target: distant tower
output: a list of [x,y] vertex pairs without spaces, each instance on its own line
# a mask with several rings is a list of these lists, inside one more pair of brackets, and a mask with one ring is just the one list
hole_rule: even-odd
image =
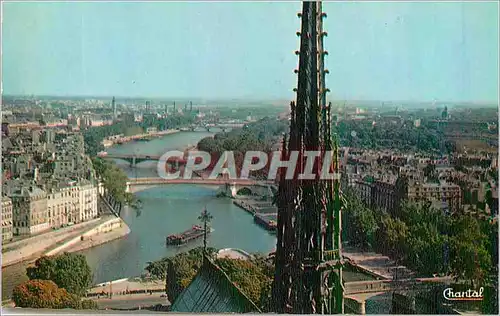
[[448,117],[448,110],[446,105],[442,113],[442,119],[447,119]]
[[192,101],[190,101],[190,112],[192,112],[193,108]]
[[116,107],[115,98],[113,95],[112,101],[113,117],[113,118],[116,122],[117,118],[117,111]]
[[173,110],[175,114],[176,111],[176,104],[174,100],[173,105]]
[[146,101],[146,113],[148,113],[149,115],[150,111],[150,101]]
[[168,106],[169,105],[165,104],[164,107],[165,114],[169,113],[168,112]]

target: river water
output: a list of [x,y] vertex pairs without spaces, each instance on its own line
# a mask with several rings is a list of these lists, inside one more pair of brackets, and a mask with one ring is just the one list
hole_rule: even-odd
[[[94,273],[94,283],[100,283],[121,278],[140,275],[149,261],[157,260],[202,245],[202,240],[195,241],[183,247],[167,247],[164,240],[167,235],[183,231],[195,224],[199,224],[198,216],[205,207],[213,215],[212,224],[214,231],[209,235],[208,242],[209,246],[217,248],[240,248],[249,252],[268,252],[276,247],[275,237],[254,223],[251,215],[232,204],[231,199],[215,198],[217,187],[196,185],[164,185],[135,193],[142,200],[143,208],[141,212],[126,208],[122,212],[122,217],[132,231],[124,238],[82,251]],[[168,150],[181,149],[191,145],[196,145],[198,141],[214,134],[206,132],[180,132],[146,142],[133,142],[108,148],[108,153],[131,154],[143,154],[160,155]],[[13,287],[26,279],[25,274],[25,264],[18,264],[2,269],[2,297],[10,296]],[[131,168],[125,161],[116,160],[117,164],[131,177],[145,177],[156,176],[156,165],[153,161],[140,163],[137,168]]]
[[[120,239],[79,252],[85,255],[94,275],[94,284],[142,274],[148,262],[179,253],[202,245],[202,240],[198,240],[181,247],[167,247],[164,240],[167,235],[183,231],[199,223],[198,216],[205,207],[213,215],[212,224],[214,230],[209,236],[208,245],[215,248],[239,248],[249,252],[258,252],[267,253],[276,247],[276,238],[254,223],[251,215],[232,204],[230,199],[215,197],[218,187],[210,186],[177,184],[179,185],[165,185],[138,192],[137,197],[142,200],[143,208],[140,212],[125,207],[122,211],[122,217],[131,230],[130,234]],[[160,155],[169,150],[180,150],[197,144],[202,138],[212,136],[215,132],[198,131],[194,132],[180,132],[146,142],[132,142],[106,149],[111,154],[123,154]],[[22,263],[2,269],[2,298],[10,297],[13,287],[27,279],[25,274],[26,264]],[[130,177],[157,177],[156,162],[143,162],[132,168],[124,160],[114,160]],[[370,299],[366,306],[368,314],[390,314],[391,300],[389,292]],[[354,281],[365,279],[356,273],[345,272],[345,276]]]

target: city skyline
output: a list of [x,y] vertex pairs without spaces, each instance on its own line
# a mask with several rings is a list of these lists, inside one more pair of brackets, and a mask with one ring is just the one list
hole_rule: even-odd
[[[297,76],[292,73],[298,62],[293,51],[299,47],[299,39],[289,35],[291,29],[300,29],[296,13],[300,11],[300,3],[115,3],[6,3],[3,8],[3,93],[13,95],[38,95],[85,96],[100,95],[137,97],[172,98],[287,100],[292,98]],[[329,97],[336,100],[386,100],[468,102],[498,102],[498,19],[497,2],[472,3],[324,3],[329,16],[325,22],[325,30],[329,33],[324,43],[329,53],[326,63],[330,71],[326,84],[332,91]]]

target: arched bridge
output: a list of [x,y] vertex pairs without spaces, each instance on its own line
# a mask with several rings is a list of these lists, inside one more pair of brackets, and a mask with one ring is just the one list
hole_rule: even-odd
[[219,123],[215,124],[211,123],[213,124],[195,124],[188,127],[183,128],[179,128],[179,130],[184,131],[196,131],[199,129],[210,132],[211,129],[219,129],[223,132],[228,131],[226,130],[237,128],[241,128],[245,126],[245,123]]
[[[100,155],[101,158],[110,159],[120,159],[128,162],[133,167],[137,164],[146,161],[156,161],[160,160],[161,156],[159,155],[138,155],[116,154],[107,154],[105,155]],[[169,164],[174,164],[178,166],[183,165],[185,165],[186,161],[185,159],[181,159],[177,157],[172,157],[168,159]]]
[[253,193],[259,190],[262,195],[269,194],[271,186],[275,185],[275,182],[271,180],[238,179],[231,180],[223,178],[213,179],[201,178],[183,179],[185,178],[170,179],[158,178],[144,178],[128,179],[126,191],[131,192],[133,187],[151,187],[161,185],[186,184],[209,185],[218,186],[225,190],[226,195],[235,196],[240,189],[245,187],[250,188]]
[[415,296],[410,293],[417,291],[428,292],[441,284],[449,284],[453,281],[451,277],[434,277],[432,278],[414,278],[399,280],[378,280],[362,281],[346,282],[344,285],[344,306],[347,313],[353,313],[362,315],[366,314],[366,301],[385,292],[396,292],[399,296],[393,297],[392,306],[401,311],[408,311],[405,313],[416,313],[415,306]]
[[413,290],[430,288],[439,284],[448,284],[454,280],[450,277],[433,277],[429,278],[415,278],[399,280],[381,280],[359,281],[346,282],[344,295],[349,295],[369,293],[375,293],[391,291]]

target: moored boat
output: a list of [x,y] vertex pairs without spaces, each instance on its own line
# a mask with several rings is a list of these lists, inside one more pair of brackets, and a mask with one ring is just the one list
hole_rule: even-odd
[[[181,245],[193,240],[203,237],[205,231],[202,226],[198,225],[194,225],[189,229],[179,234],[173,234],[166,237],[166,245]],[[213,230],[210,228],[207,229],[207,234],[211,233]]]

